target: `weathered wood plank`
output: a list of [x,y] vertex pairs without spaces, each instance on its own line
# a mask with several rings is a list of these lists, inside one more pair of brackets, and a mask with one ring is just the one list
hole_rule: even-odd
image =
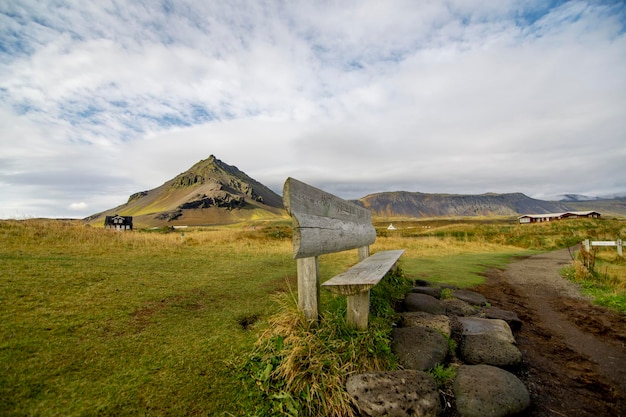
[[618,242],[616,241],[591,241],[591,246],[618,246]]
[[371,223],[371,214],[369,210],[289,177],[285,183],[283,191],[283,200],[285,207],[293,220],[293,254],[296,259],[309,257],[363,247],[374,243],[376,236],[375,230]]
[[353,295],[373,288],[393,266],[404,252],[404,250],[394,250],[390,251],[379,252],[358,263],[347,271],[338,275],[323,283],[322,286],[333,293],[344,295]]
[[584,240],[583,244],[588,252],[590,249],[589,245],[590,246],[595,247],[601,246],[602,247],[611,247],[616,246],[617,248],[618,256],[623,256],[623,243],[621,239],[619,239],[615,241],[593,241],[589,242],[589,240]]

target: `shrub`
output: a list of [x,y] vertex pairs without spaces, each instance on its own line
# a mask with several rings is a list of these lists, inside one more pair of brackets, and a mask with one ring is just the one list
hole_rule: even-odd
[[441,364],[437,364],[435,367],[428,370],[428,374],[431,375],[436,382],[438,387],[442,389],[446,388],[449,383],[454,380],[457,370],[457,366],[453,365],[445,366]]

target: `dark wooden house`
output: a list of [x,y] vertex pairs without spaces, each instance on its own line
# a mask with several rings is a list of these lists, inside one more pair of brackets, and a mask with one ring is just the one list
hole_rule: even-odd
[[133,230],[133,216],[121,216],[116,214],[112,216],[106,216],[104,225],[105,229],[124,230]]
[[533,223],[550,221],[566,219],[579,218],[600,218],[601,213],[594,211],[569,211],[571,212],[557,213],[533,214],[523,215],[518,217],[519,224],[529,223]]

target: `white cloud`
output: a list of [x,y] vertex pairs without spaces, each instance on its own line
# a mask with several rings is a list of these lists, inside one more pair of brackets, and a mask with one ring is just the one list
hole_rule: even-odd
[[[212,154],[280,192],[285,177],[295,175],[353,199],[372,192],[400,189],[431,192],[525,192],[531,195],[554,195],[567,192],[587,194],[625,191],[626,179],[621,167],[625,154],[626,62],[625,7],[621,4],[574,1],[552,7],[540,1],[467,2],[272,2],[257,3],[181,1],[169,4],[133,2],[64,2],[60,5],[25,0],[0,5],[0,193],[0,217],[13,216],[16,211],[45,215],[88,214],[122,204],[130,193],[157,186]],[[82,200],[87,207],[71,206]]]
[[87,210],[88,206],[85,202],[76,202],[70,204],[69,207],[70,210],[81,211]]

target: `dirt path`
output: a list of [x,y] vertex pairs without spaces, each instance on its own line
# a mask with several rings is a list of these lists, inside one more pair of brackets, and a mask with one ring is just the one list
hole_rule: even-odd
[[572,262],[568,249],[533,256],[514,262],[505,270],[489,270],[485,284],[475,288],[487,297],[495,306],[516,312],[523,322],[523,326],[515,335],[524,357],[523,365],[516,373],[525,382],[531,394],[532,405],[525,415],[534,417],[553,416],[626,416],[626,317],[593,305],[583,296],[575,285],[560,276],[558,270]]

